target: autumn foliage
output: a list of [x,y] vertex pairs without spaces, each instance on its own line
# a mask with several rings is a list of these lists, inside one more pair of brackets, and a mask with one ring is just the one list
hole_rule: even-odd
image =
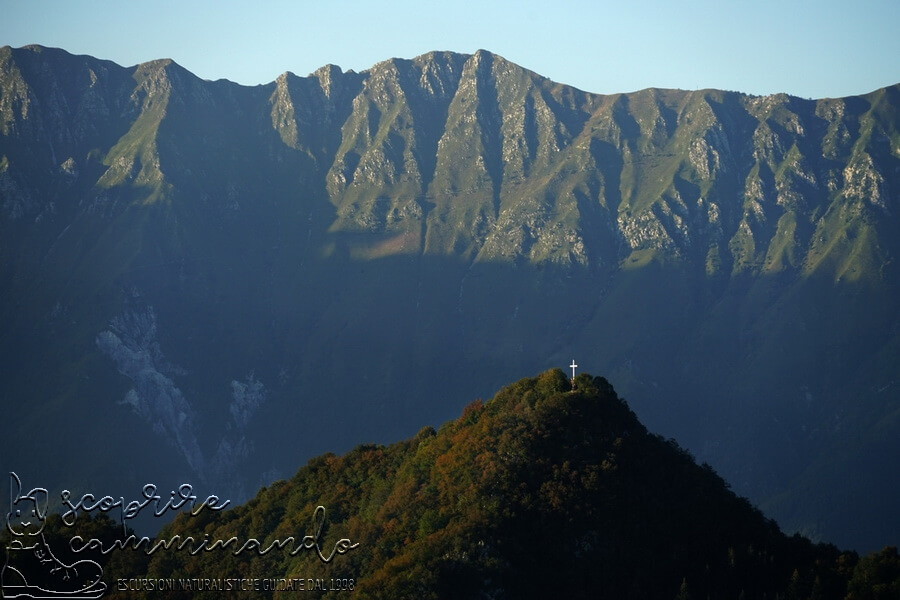
[[[896,590],[896,550],[867,559],[782,532],[745,500],[736,496],[709,466],[700,466],[673,441],[650,434],[604,378],[579,375],[574,386],[562,371],[553,370],[508,386],[488,402],[476,401],[466,406],[460,417],[436,430],[426,426],[414,438],[387,446],[362,445],[343,456],[329,454],[313,459],[290,480],[273,483],[248,503],[223,512],[183,515],[158,534],[245,540],[256,537],[263,544],[313,532],[316,506],[325,506],[328,517],[320,524],[319,541],[326,550],[343,537],[360,545],[326,564],[313,553],[276,550],[266,553],[160,551],[141,563],[122,561],[108,569],[109,577],[134,577],[122,568],[144,568],[147,577],[292,578],[329,581],[353,581],[355,598],[877,598],[872,589]],[[245,597],[292,597],[295,592],[247,592]],[[170,593],[166,597],[220,597],[218,592]],[[313,591],[315,598],[345,597],[347,590]],[[122,592],[120,597],[135,598],[141,594]]]

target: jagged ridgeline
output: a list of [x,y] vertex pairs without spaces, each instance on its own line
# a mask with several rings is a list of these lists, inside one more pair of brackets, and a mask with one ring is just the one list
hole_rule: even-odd
[[[659,90],[600,96],[555,83],[490,53],[432,53],[410,60],[391,59],[358,74],[329,65],[304,78],[288,73],[255,88],[199,79],[168,59],[126,67],[52,48],[0,48],[0,392],[6,417],[0,425],[0,468],[77,492],[126,493],[152,481],[164,487],[187,481],[238,500],[314,455],[407,437],[425,423],[440,423],[458,413],[460,399],[484,396],[509,380],[572,360],[609,376],[650,428],[676,438],[787,527],[860,549],[875,549],[900,537],[895,463],[900,454],[900,324],[897,200],[900,154],[898,85],[851,98],[808,100],[782,95],[756,97],[734,92]],[[95,440],[61,453],[45,440]]]
[[[649,433],[604,378],[579,374],[573,391],[568,377],[558,369],[506,386],[490,402],[475,401],[438,430],[426,426],[413,439],[389,445],[363,445],[342,456],[327,454],[310,461],[289,480],[272,483],[244,505],[221,513],[183,514],[154,540],[172,545],[150,554],[126,548],[105,574],[110,581],[130,576],[116,569],[136,567],[157,585],[198,574],[210,579],[219,591],[186,592],[183,597],[215,597],[230,579],[265,577],[267,589],[283,590],[266,596],[291,597],[300,589],[334,590],[316,597],[340,597],[350,589],[359,598],[798,598],[843,599],[849,589],[860,596],[900,585],[900,565],[894,549],[864,559],[797,536],[789,538],[744,499],[737,497],[709,466],[700,467],[675,442]],[[190,553],[191,547],[233,539],[230,546]],[[330,554],[341,539],[348,540],[343,553]],[[252,537],[259,545],[239,549]],[[331,562],[325,563],[316,553],[317,546]],[[300,541],[305,535],[315,539],[305,547]],[[190,537],[186,550],[174,549]]]

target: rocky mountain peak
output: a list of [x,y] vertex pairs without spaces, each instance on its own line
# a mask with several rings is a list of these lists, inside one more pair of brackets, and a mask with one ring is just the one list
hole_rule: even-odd
[[[489,52],[433,52],[410,59],[390,59],[357,74],[329,64],[303,78],[285,72],[269,85],[251,86],[201,80],[168,59],[127,67],[54,49],[4,47],[0,51],[0,346],[9,377],[0,393],[24,399],[8,422],[38,418],[23,407],[49,402],[84,406],[83,396],[120,399],[131,390],[180,390],[158,396],[212,415],[250,373],[266,388],[256,433],[265,419],[283,428],[272,439],[295,440],[295,424],[316,406],[349,425],[336,434],[345,442],[383,427],[422,426],[457,396],[470,397],[577,351],[622,388],[653,424],[667,426],[702,458],[717,461],[744,493],[772,498],[806,476],[820,492],[839,493],[821,473],[864,463],[874,480],[887,443],[865,432],[896,430],[898,200],[900,149],[898,85],[853,98],[806,100],[780,95],[757,97],[734,92],[651,89],[601,96],[556,83]],[[137,288],[154,309],[158,345],[185,372],[171,373],[146,360],[170,381],[144,385],[139,373],[98,350],[96,338],[125,313],[124,298]],[[169,461],[210,465],[219,451],[199,418]],[[248,472],[272,472],[236,437],[226,454]],[[20,458],[24,434],[2,430],[0,456]],[[801,521],[818,510],[808,498],[781,506],[785,518]],[[354,399],[362,386],[372,398],[363,406],[330,405],[335,387]],[[255,423],[241,407],[238,420],[250,441]],[[57,436],[74,435],[61,421],[48,426]],[[316,433],[305,450],[325,451]],[[173,424],[167,436],[187,435]],[[788,459],[773,449],[793,448]]]

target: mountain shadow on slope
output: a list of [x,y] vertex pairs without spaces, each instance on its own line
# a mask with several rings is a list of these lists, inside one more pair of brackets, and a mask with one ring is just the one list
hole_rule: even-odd
[[[762,97],[712,90],[651,90],[603,96],[557,84],[492,54],[431,53],[410,61],[388,60],[358,74],[327,66],[306,78],[286,74],[263,87],[204,81],[167,59],[129,67],[34,46],[0,49],[0,358],[5,419],[0,426],[0,461],[53,487],[81,485],[84,491],[133,489],[147,482],[192,481],[240,498],[325,450],[342,452],[360,440],[400,440],[424,423],[440,423],[458,411],[457,400],[485,394],[524,372],[536,372],[573,356],[613,379],[648,427],[678,439],[788,528],[861,549],[875,548],[900,535],[893,462],[900,437],[900,318],[896,190],[900,85],[852,98],[808,101],[781,95]],[[44,439],[104,439],[106,445],[49,456],[52,444],[34,449],[36,432]]]

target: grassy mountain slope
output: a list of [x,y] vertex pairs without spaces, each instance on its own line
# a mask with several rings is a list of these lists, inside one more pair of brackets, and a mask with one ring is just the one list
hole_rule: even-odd
[[[11,425],[2,430],[4,464],[28,465],[56,483],[75,471],[84,489],[142,485],[142,479],[200,479],[240,497],[315,454],[409,435],[423,423],[444,421],[458,410],[457,399],[481,395],[520,375],[572,360],[607,372],[648,426],[678,439],[786,525],[856,547],[876,547],[897,537],[900,521],[879,500],[897,491],[883,470],[897,426],[900,313],[897,264],[898,86],[844,99],[804,100],[783,95],[754,97],[732,92],[660,90],[601,96],[557,84],[490,53],[432,53],[410,60],[390,59],[358,74],[329,65],[304,78],[289,73],[256,88],[201,80],[167,59],[128,68],[35,46],[0,49],[0,358],[7,367],[0,391]],[[60,461],[45,439],[109,439]],[[295,432],[313,419],[337,424],[331,430]],[[852,474],[857,482],[852,493],[838,482]]]

